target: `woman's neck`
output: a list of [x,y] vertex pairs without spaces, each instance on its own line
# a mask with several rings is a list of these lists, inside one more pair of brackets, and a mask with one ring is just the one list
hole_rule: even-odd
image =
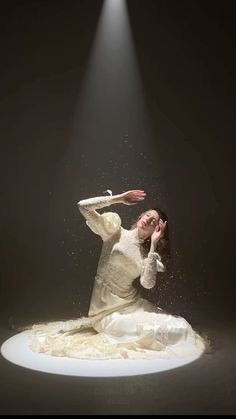
[[149,237],[149,234],[146,233],[141,229],[137,227],[136,226],[137,232],[137,234],[140,239],[145,240]]

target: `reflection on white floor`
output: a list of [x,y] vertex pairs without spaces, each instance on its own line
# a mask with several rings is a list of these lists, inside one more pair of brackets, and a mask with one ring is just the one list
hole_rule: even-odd
[[49,355],[32,352],[29,347],[29,331],[25,331],[12,337],[3,343],[1,348],[1,352],[4,358],[13,363],[22,367],[43,372],[62,375],[86,377],[107,377],[130,376],[140,375],[160,372],[183,366],[197,359],[200,355],[194,355],[186,357],[180,357],[173,359],[157,358],[149,360],[145,359],[122,359],[100,360],[88,360],[53,356]]

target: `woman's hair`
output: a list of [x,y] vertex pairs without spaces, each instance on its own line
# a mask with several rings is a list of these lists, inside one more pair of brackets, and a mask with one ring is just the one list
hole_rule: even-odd
[[[166,213],[159,208],[153,207],[155,208],[151,208],[151,209],[156,211],[161,219],[165,222],[166,221],[167,221],[166,228],[165,228],[163,237],[158,241],[157,246],[157,252],[161,255],[164,260],[164,264],[165,262],[167,264],[170,258],[170,245],[169,234],[168,219]],[[145,251],[148,253],[150,249],[151,243],[151,236],[144,241],[142,245]],[[142,213],[131,227],[131,229],[133,229],[137,227],[137,223],[143,213]],[[144,211],[144,213],[146,212],[148,211]]]

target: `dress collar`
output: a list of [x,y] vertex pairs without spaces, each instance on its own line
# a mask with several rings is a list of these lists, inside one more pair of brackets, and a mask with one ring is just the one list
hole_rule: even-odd
[[139,239],[138,232],[138,228],[134,228],[136,229],[130,230],[130,232],[132,236],[135,240],[136,241],[141,244],[144,243],[145,240],[140,238]]

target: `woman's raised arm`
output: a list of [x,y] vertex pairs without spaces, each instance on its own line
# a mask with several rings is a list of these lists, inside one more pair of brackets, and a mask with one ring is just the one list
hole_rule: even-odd
[[107,238],[120,227],[121,223],[120,219],[118,214],[113,213],[109,213],[99,214],[96,210],[115,204],[119,204],[120,203],[128,205],[133,205],[139,202],[144,199],[145,193],[142,191],[137,190],[133,190],[116,195],[102,196],[81,200],[77,204],[81,214],[85,217],[87,225],[91,228],[92,231],[101,236],[104,241]]

